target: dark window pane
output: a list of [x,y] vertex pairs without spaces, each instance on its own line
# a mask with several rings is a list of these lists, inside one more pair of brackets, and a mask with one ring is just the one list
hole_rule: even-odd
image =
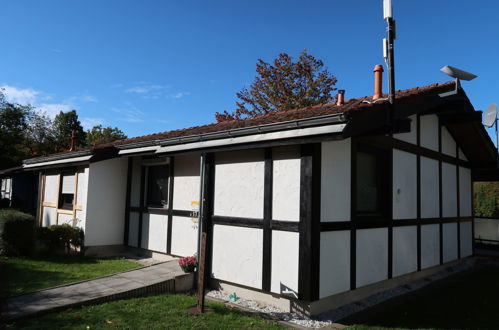
[[161,165],[157,166],[148,166],[147,185],[147,206],[158,207],[166,207],[168,198],[168,165]]
[[378,172],[376,154],[365,152],[357,152],[357,175],[356,179],[357,197],[356,201],[357,205],[357,213],[376,213],[380,212],[378,200],[380,191],[379,190],[377,174]]
[[60,203],[59,208],[61,209],[72,210],[73,208],[73,204],[74,194],[68,194],[62,193],[60,196]]

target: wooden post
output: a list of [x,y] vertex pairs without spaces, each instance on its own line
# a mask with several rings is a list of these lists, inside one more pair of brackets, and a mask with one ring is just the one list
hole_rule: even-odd
[[202,156],[204,158],[202,164],[202,191],[200,213],[200,227],[201,233],[200,246],[198,258],[198,282],[197,289],[198,301],[195,312],[198,313],[205,313],[205,308],[204,304],[205,298],[204,294],[211,271],[211,256],[212,234],[212,221],[211,221],[213,210],[214,176],[214,154],[207,154]]

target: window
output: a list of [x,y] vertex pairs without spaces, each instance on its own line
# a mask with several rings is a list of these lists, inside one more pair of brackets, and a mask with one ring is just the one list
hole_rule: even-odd
[[356,155],[356,215],[361,218],[379,218],[388,216],[389,206],[389,190],[390,160],[388,151],[368,146],[359,145]]
[[75,183],[75,173],[62,173],[61,176],[60,190],[59,199],[59,203],[58,208],[61,209],[72,210],[73,208],[74,197]]
[[147,166],[147,176],[146,183],[147,181],[146,192],[146,204],[148,207],[165,208],[168,206],[168,182],[169,166],[164,164],[162,165]]

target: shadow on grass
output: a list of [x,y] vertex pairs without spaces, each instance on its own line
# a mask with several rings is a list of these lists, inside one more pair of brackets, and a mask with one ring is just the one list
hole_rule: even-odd
[[499,266],[483,266],[461,274],[455,275],[447,279],[435,283],[417,292],[393,299],[346,319],[341,323],[353,325],[358,329],[370,329],[376,327],[403,328],[471,329],[497,329],[499,325]]

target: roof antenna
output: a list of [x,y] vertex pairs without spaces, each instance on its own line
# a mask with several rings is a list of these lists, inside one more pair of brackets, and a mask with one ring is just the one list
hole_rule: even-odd
[[440,94],[438,95],[442,98],[449,96],[455,95],[458,93],[458,89],[461,87],[460,80],[464,80],[469,81],[475,79],[477,76],[473,74],[457,68],[447,65],[440,69],[440,71],[456,79],[455,82],[455,90],[453,91],[448,92]]
[[[392,4],[392,0],[383,0],[383,16],[387,23],[387,38],[383,38],[383,51],[388,70],[387,69],[388,81],[389,101],[393,106],[395,95],[395,84],[394,61],[394,41],[396,38],[396,26],[394,18],[393,20]],[[392,115],[391,115],[393,120],[393,113]]]

